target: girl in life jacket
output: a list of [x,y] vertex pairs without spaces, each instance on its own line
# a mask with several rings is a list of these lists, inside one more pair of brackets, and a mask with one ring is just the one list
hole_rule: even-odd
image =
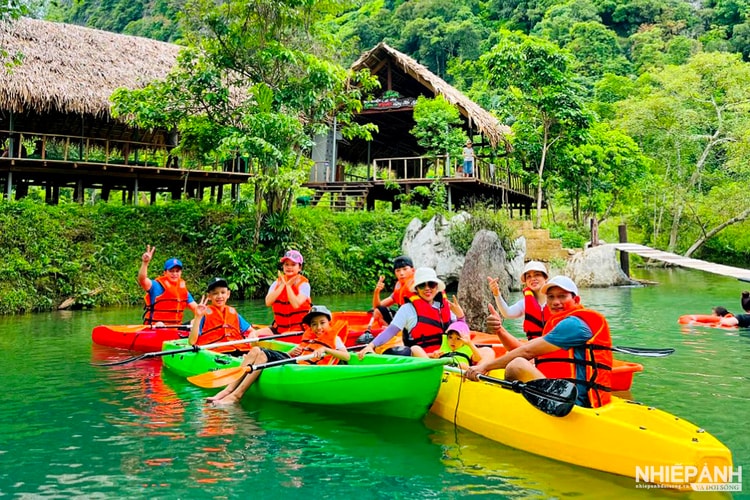
[[494,352],[492,348],[486,347],[478,348],[471,339],[471,333],[468,324],[462,321],[457,321],[449,325],[440,349],[430,354],[430,358],[443,358],[450,357],[454,358],[454,362],[463,369],[476,364],[484,360],[492,360],[494,357]]
[[408,335],[404,333],[404,343],[406,347],[400,354],[425,357],[439,349],[448,326],[455,321],[464,319],[464,314],[457,300],[449,301],[444,293],[445,285],[437,276],[433,269],[425,267],[416,269],[412,289],[416,294],[400,307],[389,326],[358,353],[360,360],[368,353],[392,339],[400,331],[408,331]]
[[586,407],[598,407],[610,403],[612,355],[612,346],[609,328],[606,320],[602,315],[581,306],[577,287],[571,279],[563,276],[556,276],[541,289],[546,294],[551,316],[547,322],[542,336],[526,343],[489,362],[484,361],[466,371],[470,379],[477,380],[477,374],[485,374],[494,369],[505,368],[505,380],[526,382],[542,378],[562,378],[574,381],[578,389],[578,397],[576,404]]
[[[493,295],[498,299],[499,312],[503,318],[524,318],[523,330],[529,341],[542,335],[545,322],[550,316],[549,310],[546,306],[546,297],[541,291],[542,287],[547,283],[548,275],[546,267],[542,262],[534,261],[529,261],[525,266],[520,280],[524,285],[522,298],[511,306],[506,303],[500,293],[497,279],[487,277]],[[519,345],[511,340],[506,344],[507,339],[500,338],[507,350],[511,350]],[[490,311],[494,313],[494,308],[490,305]]]
[[276,334],[292,331],[303,331],[302,319],[311,308],[311,292],[309,282],[306,277],[300,274],[304,261],[302,255],[297,250],[289,250],[280,260],[283,269],[278,274],[278,278],[270,287],[265,299],[266,306],[271,307],[274,314],[274,321],[270,328]]

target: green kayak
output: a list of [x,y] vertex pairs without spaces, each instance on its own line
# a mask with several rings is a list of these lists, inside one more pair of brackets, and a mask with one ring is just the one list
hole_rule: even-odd
[[[338,410],[415,419],[421,418],[427,413],[439,390],[445,361],[411,357],[374,355],[370,354],[360,361],[354,354],[348,364],[318,366],[289,364],[266,369],[256,383],[250,388],[245,397],[256,397],[286,402],[330,407]],[[215,370],[239,366],[242,359],[206,350],[201,350],[162,356],[164,367],[183,378]],[[259,346],[285,351],[292,349],[295,345],[278,341],[265,341]],[[187,344],[185,339],[164,342],[163,349],[168,350],[184,348]]]

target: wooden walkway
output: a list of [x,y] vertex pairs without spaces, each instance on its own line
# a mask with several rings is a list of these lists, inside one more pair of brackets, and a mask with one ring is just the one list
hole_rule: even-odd
[[648,259],[657,260],[678,266],[702,271],[729,277],[744,281],[750,282],[750,270],[741,268],[712,263],[700,260],[689,258],[676,254],[654,249],[643,245],[628,243],[614,243],[613,246],[618,250],[629,253],[632,253]]

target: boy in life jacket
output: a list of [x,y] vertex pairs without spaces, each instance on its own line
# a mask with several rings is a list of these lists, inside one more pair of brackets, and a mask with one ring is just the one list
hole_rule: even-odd
[[[255,365],[316,353],[316,358],[300,362],[300,364],[336,364],[340,361],[346,361],[350,360],[350,355],[342,339],[338,337],[331,327],[330,323],[332,316],[330,310],[324,306],[313,306],[303,318],[303,322],[307,327],[299,344],[289,352],[284,352],[255,346],[243,358],[242,366]],[[263,370],[248,372],[244,377],[230,384],[220,392],[207,400],[215,404],[233,404],[239,402],[245,393],[258,378]]]
[[430,358],[438,358],[453,357],[461,368],[465,369],[482,361],[494,359],[494,352],[491,348],[487,347],[478,348],[471,339],[471,333],[468,324],[462,321],[457,321],[449,325],[440,349],[430,354]]
[[[194,319],[188,339],[189,345],[201,345],[238,340],[257,337],[257,333],[251,324],[247,321],[232,307],[226,304],[231,294],[227,282],[224,278],[216,277],[209,282],[206,292],[197,306]],[[251,343],[246,344],[240,344],[215,348],[216,351],[236,355],[242,355],[250,349]]]
[[445,284],[437,276],[433,269],[426,267],[416,269],[414,280],[411,287],[415,293],[397,312],[389,326],[362,349],[357,355],[360,359],[391,340],[400,331],[405,330],[409,332],[408,338],[404,338],[405,349],[397,354],[425,357],[439,349],[442,342],[443,335],[450,324],[458,320],[464,320],[464,313],[455,296],[453,301],[449,301],[445,293]]
[[311,292],[309,283],[306,277],[300,274],[304,261],[301,253],[295,250],[289,250],[280,260],[283,269],[278,274],[278,279],[270,286],[265,299],[266,306],[271,307],[274,314],[274,321],[270,328],[274,334],[278,334],[293,331],[303,331],[302,319],[311,308]]
[[400,256],[393,260],[393,268],[395,276],[398,280],[393,291],[389,296],[382,300],[380,299],[380,295],[385,286],[384,281],[385,277],[381,275],[375,288],[373,295],[373,317],[386,325],[390,323],[393,318],[393,314],[389,308],[394,305],[398,307],[402,306],[414,293],[411,289],[415,272],[412,260],[406,256]]
[[142,256],[142,262],[138,274],[138,282],[142,289],[147,292],[144,298],[145,302],[144,324],[159,326],[181,324],[183,320],[183,310],[188,308],[195,313],[197,303],[189,292],[185,283],[182,279],[182,262],[176,258],[170,258],[165,262],[163,275],[153,280],[148,278],[148,266],[153,257],[156,248],[148,245],[146,251]]
[[484,374],[494,369],[505,368],[505,378],[510,381],[517,380],[524,382],[542,378],[559,378],[574,381],[578,389],[577,405],[585,407],[600,407],[610,402],[612,355],[612,344],[607,320],[601,315],[580,305],[579,289],[569,277],[557,276],[548,281],[542,289],[546,296],[551,315],[545,325],[543,335],[522,345],[491,361],[484,361],[468,369],[466,374],[473,380],[477,380],[476,374]]

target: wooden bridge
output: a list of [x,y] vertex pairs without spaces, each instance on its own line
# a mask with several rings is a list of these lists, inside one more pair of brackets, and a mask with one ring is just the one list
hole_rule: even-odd
[[642,245],[630,243],[614,243],[613,246],[622,252],[635,254],[647,259],[661,261],[669,264],[716,274],[737,279],[743,281],[750,282],[750,270],[746,269],[723,265],[690,258],[667,252],[655,249]]

